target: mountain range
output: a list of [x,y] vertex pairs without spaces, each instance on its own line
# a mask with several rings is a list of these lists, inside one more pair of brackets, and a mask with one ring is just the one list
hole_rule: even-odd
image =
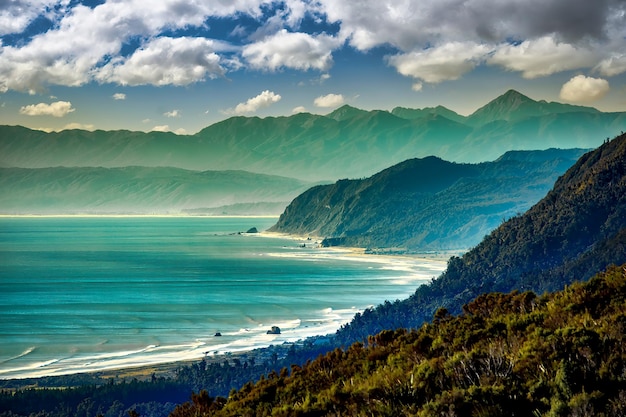
[[613,137],[626,127],[626,113],[603,113],[593,108],[534,100],[514,90],[510,90],[466,117],[440,106],[422,109],[395,108],[391,112],[379,110],[368,111],[344,106],[326,115],[302,113],[286,117],[233,117],[209,126],[193,135],[179,135],[163,132],[99,131],[70,130],[48,133],[17,126],[0,126],[0,166],[28,168],[67,167],[122,167],[126,166],[173,167],[199,171],[214,170],[240,170],[302,179],[311,181],[366,177],[407,159],[435,156],[454,162],[481,162],[494,160],[509,150],[528,150],[553,148],[596,148],[607,137]]
[[0,168],[0,214],[196,214],[229,215],[251,214],[278,215],[292,198],[316,184],[296,179],[238,171],[193,171],[176,168],[148,167],[98,168],[87,167],[81,168],[54,167],[37,169],[17,168]]
[[466,249],[475,245],[504,220],[527,210],[550,190],[556,180],[586,151],[578,149],[566,150],[551,149],[543,151],[509,151],[495,161],[476,164],[462,164],[450,162],[434,157],[407,160],[364,180],[342,180],[330,185],[319,185],[306,191],[293,200],[270,231],[325,238],[323,244],[327,246],[367,247],[371,250],[413,251]]

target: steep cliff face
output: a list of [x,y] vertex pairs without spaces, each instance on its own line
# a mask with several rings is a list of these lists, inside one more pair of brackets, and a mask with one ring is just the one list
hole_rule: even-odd
[[546,151],[510,152],[494,162],[479,164],[456,164],[433,157],[408,160],[364,180],[340,180],[336,184],[314,187],[294,199],[271,230],[285,233],[323,237],[329,245],[394,248],[408,250],[459,249],[475,245],[504,219],[524,211],[541,198],[552,186],[557,177],[573,164],[583,150],[553,150]]

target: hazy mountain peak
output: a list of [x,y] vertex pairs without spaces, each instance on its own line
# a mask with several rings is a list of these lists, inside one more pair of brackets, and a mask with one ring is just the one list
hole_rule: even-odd
[[369,113],[364,110],[356,108],[346,104],[333,111],[327,115],[327,117],[339,121],[350,119],[362,115]]
[[464,122],[465,117],[441,105],[437,105],[436,107],[426,107],[422,109],[416,109],[401,107],[396,107],[392,109],[391,114],[404,119],[413,120],[426,118],[436,116],[442,116],[450,120],[461,123]]
[[499,120],[511,122],[515,122],[533,117],[544,116],[549,114],[560,113],[582,112],[589,113],[598,113],[597,109],[590,107],[572,105],[554,102],[536,101],[515,90],[511,89],[502,95],[496,98],[477,110],[467,118],[467,122],[473,126],[481,126]]

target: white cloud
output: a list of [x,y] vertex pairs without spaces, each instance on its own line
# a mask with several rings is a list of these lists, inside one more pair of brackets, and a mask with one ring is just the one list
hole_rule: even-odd
[[[49,85],[79,86],[96,79],[102,82],[116,82],[133,85],[154,83],[158,85],[183,85],[220,74],[217,56],[207,49],[212,41],[205,39],[198,41],[181,38],[180,43],[189,43],[187,47],[173,42],[149,45],[153,50],[161,48],[164,69],[159,67],[159,62],[152,62],[151,49],[137,51],[138,56],[131,56],[132,60],[119,56],[122,46],[131,39],[151,39],[158,36],[164,29],[170,30],[203,26],[208,16],[225,17],[240,13],[260,17],[263,0],[235,0],[227,3],[219,2],[182,2],[178,0],[162,0],[147,7],[145,1],[139,0],[109,1],[92,8],[81,5],[75,6],[47,32],[35,36],[25,45],[0,47],[0,92],[9,90],[42,92]],[[167,47],[179,58],[191,59],[193,61],[176,64],[168,54]],[[157,74],[141,73],[141,66],[153,63]],[[105,63],[105,72],[101,73],[101,65]],[[21,4],[26,1],[15,0]]]
[[85,124],[74,122],[72,123],[67,124],[62,128],[58,130],[72,130],[76,129],[92,131],[95,130],[95,126],[92,124]]
[[[144,0],[108,0],[91,8],[66,0],[0,0],[0,35],[21,32],[38,17],[43,16],[53,22],[49,30],[32,36],[21,36],[24,42],[5,46],[0,41],[0,92],[11,90],[33,93],[45,91],[49,85],[80,86],[93,81],[126,85],[186,85],[218,77],[246,66],[256,70],[277,71],[284,68],[325,71],[333,65],[333,52],[346,43],[364,52],[380,45],[397,50],[396,57],[403,57],[411,77],[428,82],[426,78],[456,79],[485,61],[477,54],[468,59],[458,59],[450,55],[446,61],[435,62],[435,52],[454,44],[477,45],[499,45],[488,63],[521,73],[526,79],[578,68],[592,68],[605,78],[626,72],[624,53],[626,2],[619,0],[578,1],[562,0],[420,0],[419,5],[407,0],[361,0],[357,2],[330,0],[283,0],[278,8],[273,0],[192,1],[164,0],[147,4]],[[240,25],[230,35],[248,44],[239,47],[204,38],[175,38],[180,29],[191,31],[196,28],[206,33],[207,17],[235,19],[240,16],[249,16],[261,22],[261,28],[247,39],[248,29]],[[339,28],[336,34],[304,33],[304,17]],[[138,40],[145,42],[138,50],[121,56],[122,49]],[[427,68],[428,64],[437,65],[446,72],[438,78]],[[412,54],[422,54],[424,50],[432,52],[412,57],[429,62],[408,64]],[[509,46],[511,38],[522,43]],[[268,10],[273,10],[274,15],[267,17]]]
[[49,104],[45,103],[40,103],[21,107],[20,114],[31,116],[44,116],[63,117],[69,113],[76,111],[72,106],[71,102],[63,101],[58,101]]
[[164,116],[170,118],[175,118],[180,117],[181,114],[179,110],[178,109],[174,109],[174,110],[163,113]]
[[298,106],[294,108],[293,108],[291,113],[294,114],[303,113],[307,112],[307,109],[303,106]]
[[583,75],[577,75],[564,84],[561,89],[559,97],[564,100],[572,102],[587,103],[596,101],[603,97],[608,93],[610,89],[608,81],[603,79],[597,78],[587,77]]
[[508,70],[522,72],[523,77],[529,79],[545,76],[564,71],[592,66],[597,60],[597,56],[593,51],[565,43],[559,43],[551,35],[537,39],[524,41],[518,45],[505,44],[500,46],[488,61],[488,63],[501,66]]
[[318,0],[320,13],[324,14],[330,23],[340,24],[342,35],[348,38],[351,45],[361,50],[367,50],[374,47],[389,44],[405,52],[433,44],[439,45],[455,41],[472,41],[478,43],[498,43],[513,39],[532,39],[552,35],[570,42],[584,41],[590,39],[602,40],[606,35],[620,32],[626,7],[622,0],[583,1],[553,0],[420,0],[419,5],[412,1],[380,0],[340,1],[334,0]]
[[326,95],[317,97],[314,101],[314,105],[318,107],[326,108],[330,108],[335,107],[342,105],[345,101],[343,95],[339,94],[335,94],[331,93]]
[[0,2],[0,36],[9,34],[22,32],[37,16],[44,14],[54,6],[60,3],[66,3],[59,0],[5,0]]
[[125,100],[126,98],[126,94],[122,93],[116,93],[111,97],[115,100]]
[[417,82],[412,85],[412,90],[416,92],[418,92],[422,91],[423,88],[423,84],[421,82]]
[[149,84],[156,85],[186,85],[210,78],[215,78],[224,75],[225,70],[220,64],[220,58],[213,50],[217,47],[214,41],[202,38],[193,38],[183,37],[179,38],[161,37],[152,40],[136,51],[127,59],[118,58],[101,68],[96,77],[100,82],[112,82],[132,86]]
[[258,95],[254,97],[249,99],[244,103],[240,103],[232,110],[227,110],[226,113],[242,114],[255,112],[260,109],[268,107],[277,102],[281,100],[281,96],[275,93],[268,90],[265,90]]
[[159,132],[166,132],[173,133],[177,135],[183,135],[187,134],[187,133],[186,129],[182,128],[176,129],[177,130],[172,130],[169,125],[158,125],[153,127],[150,131]]
[[419,51],[391,56],[387,58],[390,65],[395,67],[400,74],[422,80],[429,83],[437,83],[448,80],[455,80],[476,67],[485,57],[490,51],[489,46],[468,42],[464,43],[458,42],[452,42],[441,46]]
[[610,57],[603,60],[593,69],[601,74],[601,75],[609,77],[621,74],[626,72],[626,53],[622,54],[618,54],[616,53]]
[[304,33],[292,33],[282,29],[277,33],[262,40],[248,45],[243,48],[242,55],[253,68],[275,71],[284,67],[289,68],[303,70],[315,69],[324,71],[332,67],[332,50],[340,45],[341,41],[336,38],[324,34],[315,36]]
[[169,125],[157,125],[152,128],[151,131],[160,132],[169,132],[170,130],[170,129]]

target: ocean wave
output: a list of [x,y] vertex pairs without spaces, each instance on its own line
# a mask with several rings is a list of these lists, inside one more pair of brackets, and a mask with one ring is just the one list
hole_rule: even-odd
[[0,364],[2,364],[16,360],[24,357],[30,354],[35,351],[38,347],[33,346],[26,349],[22,352],[19,354],[9,358],[0,361]]

